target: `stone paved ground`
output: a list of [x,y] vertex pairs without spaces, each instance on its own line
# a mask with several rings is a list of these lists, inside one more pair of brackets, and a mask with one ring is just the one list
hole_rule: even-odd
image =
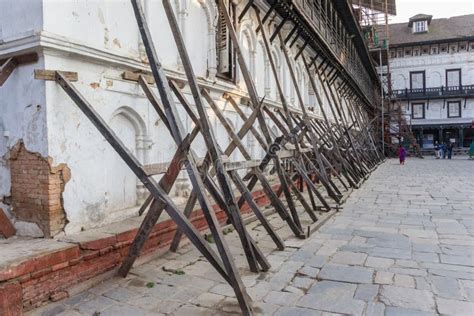
[[[256,223],[248,225],[273,266],[269,273],[258,275],[248,273],[243,256],[236,255],[236,263],[240,269],[249,294],[253,298],[256,312],[267,315],[326,315],[330,314],[373,315],[430,315],[435,314],[474,315],[474,270],[473,266],[474,244],[474,162],[465,160],[418,160],[410,159],[405,166],[399,166],[396,160],[389,160],[379,167],[363,185],[361,189],[354,191],[341,212],[333,217],[307,240],[293,239],[289,231],[277,217],[272,217],[272,223],[279,228],[279,234],[287,240],[287,250],[275,251],[271,241]],[[126,279],[114,278],[80,294],[31,313],[35,315],[153,315],[170,313],[176,315],[220,315],[239,312],[231,289],[197,253],[191,246],[185,246],[176,254],[170,253],[161,258],[135,268]],[[234,234],[228,234],[227,238],[234,254],[239,252],[239,244]],[[175,274],[163,271],[169,269],[179,269],[185,274]]]

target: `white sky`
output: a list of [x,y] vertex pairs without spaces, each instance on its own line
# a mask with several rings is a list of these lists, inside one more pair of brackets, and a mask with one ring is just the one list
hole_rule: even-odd
[[439,18],[444,18],[461,15],[474,14],[474,0],[396,0],[397,15],[390,18],[390,23],[399,23],[408,22],[408,19],[416,14],[421,13],[432,15],[434,19]]

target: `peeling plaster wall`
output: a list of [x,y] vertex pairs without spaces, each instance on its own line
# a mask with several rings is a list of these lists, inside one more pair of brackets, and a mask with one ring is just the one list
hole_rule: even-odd
[[[89,121],[58,85],[53,82],[47,82],[46,90],[48,99],[49,152],[57,161],[66,161],[74,176],[66,186],[63,196],[69,222],[66,232],[74,232],[82,229],[100,225],[136,214],[136,208],[140,199],[144,197],[144,189],[126,165]],[[112,128],[129,149],[142,163],[165,162],[170,160],[176,148],[163,124],[135,83],[122,80],[120,76],[124,69],[109,67],[72,58],[48,56],[46,67],[52,69],[79,69],[79,81],[74,84],[92,105],[99,114]]]
[[[24,140],[26,149],[54,159],[55,164],[66,164],[72,176],[65,186],[62,197],[67,220],[66,234],[94,227],[135,215],[140,202],[147,194],[142,185],[89,121],[55,82],[33,80],[33,69],[77,71],[80,81],[73,83],[143,164],[169,162],[176,147],[165,127],[136,83],[123,80],[120,75],[126,70],[147,70],[146,57],[129,0],[88,0],[59,2],[52,0],[29,0],[36,9],[31,25],[23,18],[24,29],[39,29],[34,47],[42,52],[39,63],[18,68],[0,91],[0,102],[6,101],[6,113],[2,114],[6,131],[10,131],[10,138],[0,140],[0,155],[20,139]],[[222,98],[222,93],[231,90],[245,97],[245,88],[242,81],[236,85],[215,79],[216,64],[215,39],[216,9],[214,0],[177,0],[172,2],[196,74],[201,82],[211,88],[211,94],[235,129],[242,127],[240,118]],[[254,32],[257,22],[253,14],[237,31],[241,42],[245,43],[246,57],[261,97],[265,96],[268,103],[278,104],[276,88],[268,61],[264,54],[261,37]],[[182,68],[161,1],[143,0],[145,12],[160,59],[169,75],[183,78]],[[275,52],[285,92],[293,106],[298,106],[292,84],[276,42],[271,49]],[[230,142],[227,133],[208,107],[209,118],[219,144],[224,148]],[[9,168],[0,161],[0,197],[10,192]],[[180,204],[189,188],[184,171],[171,195]],[[257,159],[265,154],[252,136],[244,139],[252,156]],[[198,136],[192,147],[199,156],[205,156],[206,149],[202,137]],[[191,121],[179,104],[179,112],[187,132],[191,131]],[[311,99],[310,88],[304,87],[304,99],[314,107],[315,98]],[[12,0],[0,1],[0,18],[5,7],[12,7]],[[185,86],[184,95],[193,103],[189,88]],[[232,159],[244,159],[239,151],[232,155]],[[9,45],[17,45],[20,50],[23,44],[12,41]],[[300,82],[310,85],[304,75]],[[0,22],[0,26],[6,25],[11,18],[7,17],[7,23]],[[243,111],[250,115],[250,108]],[[239,11],[245,5],[239,4]],[[304,69],[300,63],[297,68]]]
[[[21,140],[24,142],[25,148],[29,151],[39,153],[42,157],[47,157],[48,151],[48,145],[46,117],[46,104],[44,82],[33,79],[33,69],[43,67],[45,61],[41,56],[39,60],[36,64],[18,66],[10,77],[0,89],[0,108],[1,110],[0,121],[0,207],[6,209],[11,214],[10,206],[2,203],[1,200],[7,200],[11,193],[11,179],[9,158],[11,148]],[[29,225],[17,224],[14,220],[18,233],[28,235],[37,230]]]
[[[36,224],[19,221],[12,216],[11,203],[11,190],[10,149],[22,139],[27,150],[38,153],[43,156],[47,156],[47,144],[46,103],[44,87],[44,82],[33,80],[33,70],[44,66],[44,58],[39,55],[39,60],[34,64],[18,66],[0,89],[0,206],[5,210],[15,226],[18,235],[42,236],[42,233]],[[13,54],[17,51],[25,48],[23,43],[15,44],[23,38],[37,34],[42,31],[43,19],[42,0],[26,0],[22,1],[10,0],[2,0],[0,4],[0,55],[7,53]]]

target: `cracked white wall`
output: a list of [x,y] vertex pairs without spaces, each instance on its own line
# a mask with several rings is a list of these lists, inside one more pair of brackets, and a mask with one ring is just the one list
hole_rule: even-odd
[[[10,133],[5,146],[5,137],[0,142],[0,153],[6,152],[10,146],[20,139],[24,139],[28,150],[52,157],[56,163],[66,163],[71,171],[72,179],[67,183],[63,194],[64,206],[69,223],[66,227],[67,234],[135,215],[140,201],[147,193],[132,173],[92,125],[55,82],[33,80],[33,69],[78,71],[79,81],[74,84],[143,164],[169,161],[176,148],[168,132],[136,83],[120,79],[124,70],[148,70],[148,66],[142,63],[146,58],[129,0],[103,1],[96,0],[68,1],[28,0],[33,10],[26,15],[8,14],[4,9],[26,10],[27,4],[17,9],[14,0],[5,0],[0,3],[0,22],[1,32],[0,55],[17,51],[34,50],[40,53],[41,59],[35,64],[19,67],[0,90],[3,124]],[[172,2],[196,73],[201,83],[209,87],[214,98],[235,128],[240,128],[242,121],[221,96],[226,91],[232,90],[238,95],[246,96],[240,76],[236,85],[215,78],[216,64],[215,40],[216,8],[214,0],[178,0]],[[261,36],[254,33],[257,23],[254,13],[239,26],[238,32],[260,96],[266,95],[269,103],[277,104],[279,100],[268,60],[264,55]],[[180,62],[161,1],[143,0],[144,6],[157,51],[169,75],[183,78]],[[294,106],[298,106],[285,62],[276,42],[272,48],[277,60],[285,94]],[[208,109],[210,119],[220,146],[225,147],[229,140],[224,130],[213,113]],[[0,197],[9,194],[9,165],[0,163]],[[252,136],[244,139],[254,157],[263,156],[263,151]],[[306,103],[315,103],[311,98],[306,75],[300,77]],[[202,157],[205,153],[204,142],[199,135],[192,148]],[[191,123],[181,106],[177,106],[184,124],[190,132]],[[185,94],[192,103],[188,87],[184,87]],[[242,154],[236,153],[233,158],[242,160]],[[301,73],[304,68],[301,64],[295,64]],[[180,192],[171,192],[172,197]],[[185,199],[177,197],[179,203]],[[245,5],[239,4],[238,11]],[[249,115],[250,109],[244,109]]]

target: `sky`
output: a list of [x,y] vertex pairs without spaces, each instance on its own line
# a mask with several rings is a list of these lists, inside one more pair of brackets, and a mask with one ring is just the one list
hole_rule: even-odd
[[434,19],[439,18],[445,18],[453,16],[470,14],[474,14],[474,0],[396,0],[397,15],[390,18],[389,23],[399,23],[408,22],[409,18],[419,13],[422,13],[432,15]]

